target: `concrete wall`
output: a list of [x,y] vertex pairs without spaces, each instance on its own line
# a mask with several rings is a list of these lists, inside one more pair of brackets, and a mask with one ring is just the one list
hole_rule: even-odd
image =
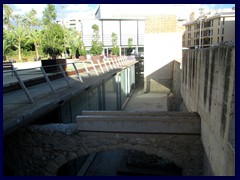
[[173,67],[172,61],[175,60],[181,62],[182,50],[182,35],[180,31],[178,31],[178,23],[175,16],[168,15],[170,16],[156,16],[147,17],[145,23],[145,28],[144,51],[144,73],[145,83],[144,88],[145,92],[165,92],[169,93],[172,87]]
[[205,171],[206,176],[210,171],[214,175],[235,175],[235,98],[235,44],[229,44],[224,44],[206,49],[185,50],[183,54],[182,73],[182,78],[181,93],[189,111],[194,111],[199,113],[201,117],[201,138],[204,146],[205,152],[211,168]]
[[183,168],[183,176],[192,175],[202,175],[203,149],[199,135],[187,134],[172,134],[126,133],[98,132],[86,132],[77,130],[76,124],[50,124],[48,125],[37,125],[26,128],[22,128],[19,132],[5,139],[4,150],[4,164],[12,170],[15,175],[56,175],[59,168],[68,162],[79,157],[96,152],[118,150],[135,150],[142,151],[148,154],[153,154],[174,162],[177,166]]

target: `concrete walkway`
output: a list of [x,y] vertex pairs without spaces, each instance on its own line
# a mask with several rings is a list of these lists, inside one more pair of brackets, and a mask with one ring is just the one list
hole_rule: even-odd
[[[89,167],[84,175],[87,176],[119,176],[118,171],[120,167],[125,167],[125,162],[123,162],[124,155],[128,154],[128,150],[118,150],[114,151],[109,151],[97,153],[95,157],[91,163],[90,162]],[[140,83],[134,92],[126,106],[125,105],[124,111],[141,111],[139,112],[146,111],[167,111],[167,94],[165,93],[144,93],[142,83]]]

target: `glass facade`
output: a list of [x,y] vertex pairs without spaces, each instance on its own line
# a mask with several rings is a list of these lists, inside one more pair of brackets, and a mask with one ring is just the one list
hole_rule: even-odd
[[[70,114],[65,114],[64,117],[67,118],[69,119],[64,119],[65,123],[75,122],[76,116],[81,115],[83,110],[109,110],[107,111],[116,110],[122,110],[128,99],[130,95],[133,91],[135,87],[135,65],[132,65],[113,76],[107,80],[102,82],[99,86],[92,89],[87,89],[83,92],[74,98],[68,103],[66,103],[62,109],[68,109],[68,112],[64,112]],[[65,107],[68,106],[68,108]]]

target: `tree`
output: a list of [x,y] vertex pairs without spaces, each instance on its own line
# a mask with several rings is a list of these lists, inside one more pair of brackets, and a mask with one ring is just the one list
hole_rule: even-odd
[[83,41],[80,41],[79,47],[78,50],[80,56],[86,56],[87,55],[87,51],[85,46],[84,45]]
[[64,50],[64,32],[62,27],[58,24],[52,24],[48,26],[48,28],[43,31],[43,38],[42,42],[43,50],[44,53],[49,55],[52,59],[56,59]]
[[76,52],[80,45],[82,40],[81,37],[81,36],[80,32],[75,29],[71,28],[70,29],[66,29],[65,43],[66,47],[69,47],[71,55],[76,55]]
[[92,27],[93,31],[93,35],[92,46],[90,50],[90,53],[94,55],[94,56],[99,55],[102,53],[103,49],[103,45],[101,41],[100,40],[99,30],[99,26],[95,24]]
[[132,38],[128,38],[128,44],[127,55],[131,54],[132,50],[133,40]]
[[53,24],[56,19],[57,15],[56,10],[54,5],[50,4],[49,3],[45,9],[44,8],[42,22],[44,26],[48,26],[49,24]]
[[117,40],[118,40],[117,34],[116,34],[113,32],[111,36],[112,36],[112,46],[113,44],[112,53],[114,55],[119,55],[119,48]]
[[29,38],[33,41],[36,54],[36,58],[39,59],[38,46],[40,44],[41,40],[40,32],[39,29],[40,25],[40,21],[36,18],[37,12],[33,9],[28,13],[26,15],[26,24],[28,27]]
[[14,44],[15,48],[16,46],[18,50],[18,57],[19,55],[18,59],[21,60],[22,60],[21,51],[21,44],[23,40],[23,39],[27,38],[28,34],[27,30],[26,32],[25,20],[24,16],[16,15],[15,15],[13,19],[15,25],[13,26],[12,27],[10,31],[13,35],[16,40],[17,38],[17,44]]
[[10,19],[13,18],[13,14],[12,16],[13,11],[11,7],[9,5],[5,4],[3,4],[3,10],[4,8],[3,17],[3,21],[4,27],[8,29],[11,24]]

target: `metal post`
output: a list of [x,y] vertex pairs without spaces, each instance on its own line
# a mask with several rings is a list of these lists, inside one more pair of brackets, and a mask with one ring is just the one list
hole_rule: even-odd
[[104,71],[99,60],[97,60],[99,66],[102,72],[103,74],[104,72]]
[[119,63],[122,68],[123,66],[123,65],[121,61],[121,57],[119,57],[117,58]]
[[89,71],[84,61],[83,60],[83,64],[85,69],[88,74],[89,78],[91,76]]
[[106,68],[109,73],[109,70],[106,63],[106,59],[103,60],[103,61]]
[[109,58],[112,63],[114,68],[116,69],[116,66],[114,62],[113,58]]
[[23,82],[19,76],[17,72],[18,71],[13,70],[13,72],[18,81],[20,85],[24,91],[24,92],[28,98],[31,103],[34,103],[34,101],[27,89]]
[[48,77],[43,67],[40,67],[41,70],[49,86],[51,90],[54,94],[56,93],[51,83],[51,82]]
[[62,69],[62,65],[60,64],[58,65],[66,81],[67,81],[68,87],[71,87],[70,83],[63,68]]
[[116,62],[116,67],[119,68],[120,66],[118,63],[118,59],[116,58],[114,58],[115,64]]
[[72,63],[78,78],[79,78],[82,83],[83,81],[81,77],[78,72],[77,67],[76,69],[75,63]]
[[109,59],[108,57],[107,59],[111,69],[113,69],[113,68]]
[[91,63],[95,72],[98,77],[99,75],[92,60],[90,60]]

